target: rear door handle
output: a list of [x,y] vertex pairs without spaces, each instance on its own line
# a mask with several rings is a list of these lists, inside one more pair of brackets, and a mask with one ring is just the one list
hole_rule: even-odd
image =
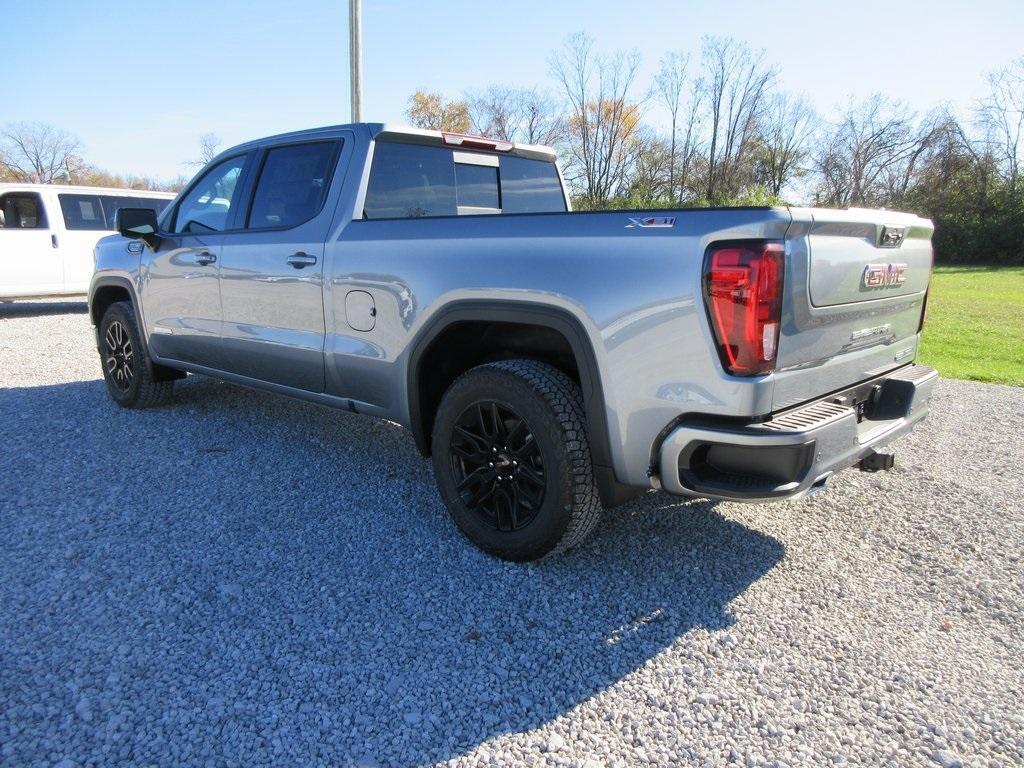
[[298,252],[287,258],[287,263],[298,269],[304,268],[305,266],[314,265],[317,261],[317,257],[313,255],[309,255],[302,252]]
[[204,251],[195,256],[195,263],[198,265],[205,266],[210,264],[216,262],[216,255],[209,252]]

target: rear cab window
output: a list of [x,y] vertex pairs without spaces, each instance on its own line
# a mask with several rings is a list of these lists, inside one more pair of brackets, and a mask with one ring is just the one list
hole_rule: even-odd
[[47,229],[48,227],[44,206],[38,193],[30,192],[10,192],[0,196],[0,229]]
[[485,214],[566,212],[567,208],[560,178],[554,162],[492,153],[456,151],[446,147],[388,141],[376,141],[363,212],[363,219],[410,218]]
[[529,213],[566,212],[567,208],[561,181],[554,163],[541,160],[511,156],[501,157],[501,179],[502,209],[503,213]]
[[248,229],[266,229],[294,227],[315,217],[323,207],[341,145],[339,141],[322,141],[271,148],[267,151],[254,193],[247,224]]
[[501,213],[499,181],[499,157],[492,155],[462,152],[453,152],[455,167],[457,210],[460,215],[479,213]]

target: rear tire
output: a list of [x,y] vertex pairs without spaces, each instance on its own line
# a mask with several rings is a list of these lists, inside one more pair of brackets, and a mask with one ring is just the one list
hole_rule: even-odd
[[456,380],[445,394],[437,412],[432,438],[433,467],[438,487],[455,524],[468,539],[484,551],[501,558],[519,562],[536,560],[565,551],[583,541],[598,524],[601,509],[593,475],[581,389],[565,374],[552,366],[529,360],[509,360],[475,367]]
[[114,401],[123,407],[136,409],[154,407],[166,404],[173,395],[173,381],[154,381],[154,367],[144,348],[131,302],[123,301],[111,304],[104,313],[99,326],[99,351],[104,378],[108,393]]

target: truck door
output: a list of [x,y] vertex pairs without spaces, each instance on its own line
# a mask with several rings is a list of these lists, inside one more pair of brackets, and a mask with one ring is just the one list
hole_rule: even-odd
[[219,283],[219,261],[226,231],[234,226],[251,156],[246,153],[222,160],[211,167],[189,188],[163,225],[160,245],[154,253],[145,248],[143,260],[143,307],[151,351],[160,357],[217,368],[221,368],[221,307]]
[[0,296],[14,297],[62,293],[63,279],[60,254],[56,246],[56,233],[50,229],[49,218],[40,194],[33,191],[12,191],[0,195]]
[[343,139],[336,137],[267,147],[260,156],[252,187],[251,202],[238,230],[225,236],[220,267],[222,312],[223,370],[259,380],[313,392],[325,391],[324,356],[325,327],[323,301],[324,249],[333,213],[331,188],[339,186],[345,163],[342,153]]

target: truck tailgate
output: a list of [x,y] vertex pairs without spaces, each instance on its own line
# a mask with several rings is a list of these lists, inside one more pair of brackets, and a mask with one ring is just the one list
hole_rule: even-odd
[[931,222],[912,215],[878,210],[829,210],[792,208],[793,221],[787,233],[787,263],[782,327],[780,332],[773,406],[774,412],[870,378],[912,361],[916,354],[919,328],[932,265]]

